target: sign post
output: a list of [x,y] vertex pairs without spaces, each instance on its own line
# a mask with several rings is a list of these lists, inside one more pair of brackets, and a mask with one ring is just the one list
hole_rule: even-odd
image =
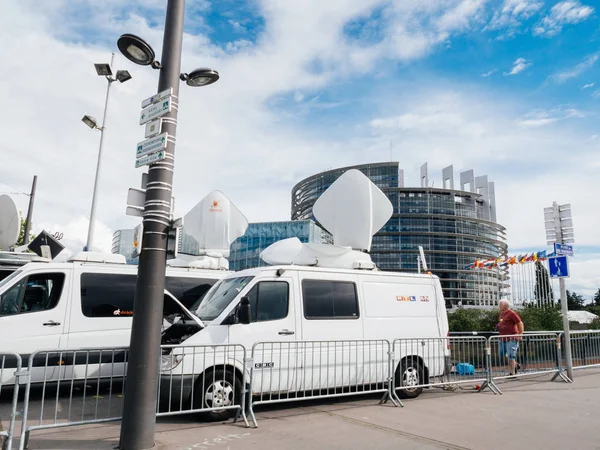
[[553,206],[544,209],[546,235],[548,244],[554,244],[556,257],[549,258],[549,277],[559,279],[562,320],[563,318],[564,341],[562,344],[565,349],[565,355],[568,380],[573,380],[573,370],[569,322],[568,315],[568,303],[565,279],[569,277],[568,256],[573,256],[573,247],[565,244],[574,243],[574,235],[570,204],[558,205],[557,202],[553,202]]

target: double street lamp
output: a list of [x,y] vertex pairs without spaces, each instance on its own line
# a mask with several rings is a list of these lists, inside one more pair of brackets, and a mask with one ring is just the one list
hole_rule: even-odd
[[117,41],[118,48],[125,57],[136,64],[151,67],[160,71],[158,92],[170,91],[171,109],[162,116],[160,133],[167,133],[165,158],[150,164],[147,177],[143,219],[143,231],[134,304],[132,327],[119,448],[123,450],[151,449],[154,445],[157,395],[161,356],[161,338],[168,239],[173,227],[171,205],[180,81],[184,81],[190,86],[206,86],[219,80],[219,73],[207,68],[196,69],[188,73],[181,73],[181,61],[185,0],[168,0],[163,41],[162,62],[156,61],[153,48],[139,36],[124,33]]
[[89,221],[89,225],[85,251],[92,251],[93,239],[95,224],[96,203],[97,197],[98,183],[101,166],[102,158],[103,141],[106,121],[107,110],[111,85],[116,81],[123,83],[133,78],[127,70],[118,70],[114,76],[111,67],[114,61],[115,54],[112,53],[110,64],[104,63],[98,63],[94,64],[98,75],[107,78],[107,88],[103,116],[102,123],[100,126],[94,117],[89,115],[84,115],[82,121],[92,129],[97,129],[101,133],[99,146],[94,185],[91,209]]

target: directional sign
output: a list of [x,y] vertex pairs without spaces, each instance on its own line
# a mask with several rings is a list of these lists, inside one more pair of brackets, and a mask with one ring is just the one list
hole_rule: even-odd
[[140,120],[140,125],[144,124],[155,119],[163,116],[171,111],[172,103],[172,97],[168,97],[159,102],[151,105],[141,111]]
[[560,255],[573,256],[573,247],[570,245],[555,243],[554,244],[555,254]]
[[160,118],[155,120],[151,121],[146,124],[145,133],[145,138],[149,138],[154,136],[160,133],[161,132],[162,124],[162,119]]
[[126,209],[126,215],[130,216],[143,217],[144,212],[144,208],[135,207],[131,206],[127,206]]
[[136,156],[138,158],[148,154],[163,150],[166,148],[168,135],[167,133],[163,133],[157,136],[138,143],[137,145]]
[[148,165],[162,160],[166,158],[166,152],[163,150],[158,152],[143,156],[141,158],[137,158],[135,163],[135,167],[138,168],[144,165]]
[[146,99],[141,103],[141,107],[144,108],[154,103],[156,103],[168,97],[172,94],[172,88],[168,89],[160,92]]
[[549,274],[550,278],[569,278],[568,260],[567,256],[560,256],[548,258],[549,264]]

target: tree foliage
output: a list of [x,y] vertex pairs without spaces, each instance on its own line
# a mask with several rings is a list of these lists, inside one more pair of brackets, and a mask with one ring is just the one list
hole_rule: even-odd
[[[478,331],[482,332],[491,331],[496,331],[496,326],[499,316],[499,310],[469,309],[461,308],[448,314],[450,332],[471,332]],[[530,308],[516,309],[515,311],[521,318],[525,326],[525,331],[553,331],[562,329],[562,317],[559,309],[555,307],[539,308],[532,307]]]

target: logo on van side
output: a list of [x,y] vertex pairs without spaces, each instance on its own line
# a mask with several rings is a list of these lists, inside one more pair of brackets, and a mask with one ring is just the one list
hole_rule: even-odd
[[410,299],[411,302],[416,302],[417,299],[416,296],[411,296]]
[[255,368],[259,369],[266,368],[273,368],[274,366],[274,362],[268,362],[264,363],[255,363]]
[[126,316],[133,315],[133,311],[131,311],[118,309],[113,312],[114,317],[115,316]]
[[222,212],[222,209],[219,207],[220,201],[216,200],[213,200],[212,204],[209,210],[211,212]]
[[411,301],[411,298],[408,296],[396,296],[396,300],[399,301]]
[[420,296],[420,301],[423,302],[429,302],[429,297],[427,296]]

